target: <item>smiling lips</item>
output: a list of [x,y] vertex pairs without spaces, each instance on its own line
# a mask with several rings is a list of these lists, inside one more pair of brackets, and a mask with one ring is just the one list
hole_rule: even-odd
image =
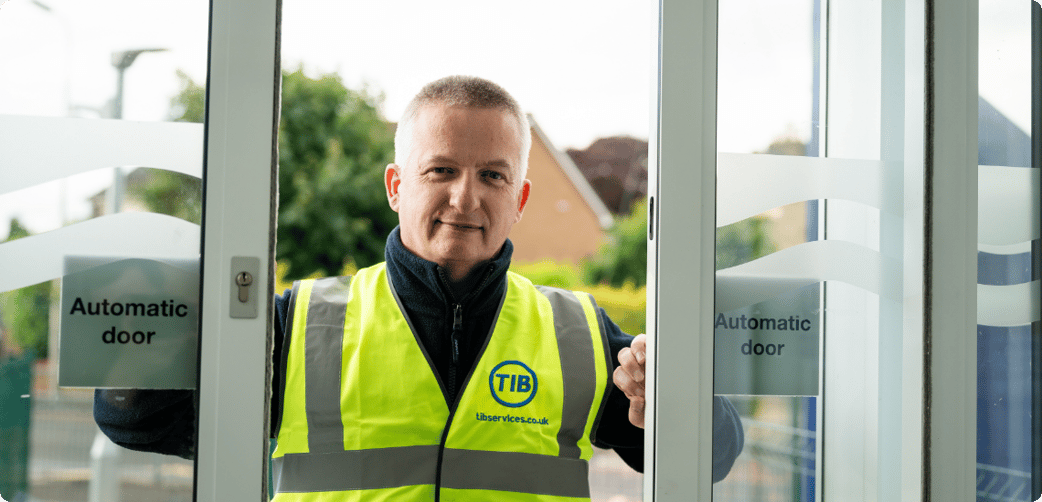
[[481,230],[482,227],[475,225],[470,225],[462,223],[444,222],[446,221],[436,220],[440,223],[454,227],[459,230]]

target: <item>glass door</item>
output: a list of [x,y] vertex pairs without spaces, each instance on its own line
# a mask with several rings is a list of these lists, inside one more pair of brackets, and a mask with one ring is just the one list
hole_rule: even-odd
[[[917,500],[1022,499],[1037,462],[1029,459],[1031,420],[1024,415],[1038,402],[1030,377],[1032,343],[1024,332],[1017,338],[1006,328],[1024,329],[1037,319],[1037,298],[1023,267],[1032,260],[1027,244],[1037,237],[1037,181],[1015,163],[998,170],[978,165],[978,116],[986,77],[1008,84],[1011,80],[981,66],[981,90],[978,94],[978,30],[982,66],[987,28],[1006,38],[1026,38],[1027,1],[1013,24],[1004,24],[979,2],[834,2],[665,2],[661,3],[657,115],[652,154],[651,211],[649,309],[652,438],[646,489],[652,500]],[[713,429],[706,424],[714,393],[737,405],[746,436],[743,451],[722,481],[713,472]],[[1023,79],[996,92],[1016,115],[1030,108]],[[1025,43],[1010,42],[1021,54],[1004,53],[1001,44],[986,49],[1010,70],[1029,68]],[[1017,267],[1018,277],[990,277],[978,287],[978,251],[1001,255],[980,269]],[[1005,316],[999,325],[982,322],[986,301]],[[981,211],[986,211],[986,192],[1000,207],[978,221],[978,183]],[[1017,237],[983,238],[1000,229],[1019,229]],[[991,456],[982,461],[985,440]]]
[[[278,87],[276,3],[210,2],[90,3],[49,1],[9,2],[0,13],[0,64],[6,77],[0,91],[0,219],[5,232],[0,254],[7,266],[0,282],[0,479],[0,497],[8,501],[229,500],[258,500],[263,495],[267,452],[266,381],[269,345],[272,240],[273,148]],[[113,424],[104,410],[163,415],[165,407],[145,409],[138,398],[148,391],[158,401],[198,412],[181,420],[172,456],[134,451],[155,449],[156,435],[109,427],[109,435],[128,448],[116,447],[94,422]]]
[[[126,387],[135,379],[152,387],[195,388],[204,137],[204,125],[171,100],[181,92],[185,77],[206,83],[209,2],[154,2],[147,5],[124,1],[78,2],[43,0],[34,2],[7,2],[0,11],[0,67],[5,77],[0,85],[0,210],[0,258],[6,263],[0,285],[0,497],[6,500],[192,500],[194,477],[191,460],[119,448],[98,430],[92,411],[93,387]],[[138,292],[161,304],[177,295],[184,317],[152,317],[126,314],[127,294],[101,283],[122,284],[146,270],[179,284],[177,292],[147,280],[138,284]],[[160,328],[156,321],[181,320],[176,331]]]

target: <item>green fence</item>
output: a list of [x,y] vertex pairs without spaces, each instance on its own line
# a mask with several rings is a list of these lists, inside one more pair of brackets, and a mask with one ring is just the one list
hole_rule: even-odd
[[31,401],[28,397],[32,382],[32,365],[35,358],[32,353],[26,353],[23,357],[0,362],[0,467],[0,492],[6,500],[17,500],[28,494],[29,488],[28,472]]

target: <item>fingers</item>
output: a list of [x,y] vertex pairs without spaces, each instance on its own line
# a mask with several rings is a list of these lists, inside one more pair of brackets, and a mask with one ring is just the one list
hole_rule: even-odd
[[638,362],[636,353],[630,348],[625,348],[619,351],[619,368],[623,369],[633,381],[643,384],[645,373],[645,365]]
[[[626,395],[635,395],[644,396],[643,390],[646,371],[646,336],[642,334],[634,338],[630,347],[623,348],[618,354],[619,366],[616,370],[621,369],[629,378],[628,380],[638,384],[641,389],[638,393],[635,389],[630,389]],[[627,391],[627,389],[620,386],[620,389]],[[625,379],[624,382],[629,383]]]
[[638,334],[632,341],[630,348],[643,369],[646,359],[646,334]]
[[640,397],[632,397],[630,400],[630,406],[628,416],[630,422],[635,426],[642,429],[644,428],[645,416],[645,399]]
[[621,366],[613,372],[613,380],[617,388],[623,392],[630,399],[637,397],[643,398],[644,394],[644,386],[642,382],[636,382],[630,374],[628,374]]
[[634,338],[630,346],[621,350],[618,355],[619,363],[613,374],[613,380],[617,388],[623,391],[630,402],[628,417],[632,425],[644,429],[645,396],[646,346],[646,336],[642,334]]

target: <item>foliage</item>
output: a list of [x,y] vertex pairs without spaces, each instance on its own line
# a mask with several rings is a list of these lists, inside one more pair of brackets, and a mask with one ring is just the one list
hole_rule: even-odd
[[526,263],[512,262],[510,270],[523,276],[536,284],[572,290],[579,289],[584,285],[581,280],[581,274],[579,269],[569,264],[562,265],[551,260],[544,260],[536,262]]
[[[5,324],[13,342],[20,348],[33,351],[40,357],[46,357],[48,353],[49,319],[48,318],[51,301],[51,282],[45,282],[0,294],[0,317]],[[6,242],[29,236],[28,230],[15,218],[11,220],[9,235]]]
[[145,180],[139,184],[128,187],[128,191],[134,192],[140,199],[152,212],[174,216],[196,224],[201,224],[202,208],[202,194],[201,179],[181,173],[149,168],[140,168],[136,172],[143,171],[147,173]]
[[511,263],[511,270],[529,279],[535,284],[587,292],[593,296],[598,306],[604,308],[609,317],[625,332],[634,335],[646,332],[646,287],[635,287],[630,281],[620,287],[615,287],[605,284],[594,285],[582,283],[581,278],[584,274],[579,267],[569,264],[560,264],[547,260],[528,263]]
[[583,287],[582,290],[591,294],[595,299],[598,306],[603,308],[609,317],[625,332],[632,335],[646,333],[646,314],[647,294],[646,287],[636,287],[628,283],[618,289],[607,285],[600,285]]
[[776,250],[768,235],[769,220],[764,216],[756,216],[717,229],[716,269],[719,270],[748,262],[771,253]]
[[647,201],[641,201],[632,205],[629,215],[615,221],[613,227],[609,230],[607,242],[601,246],[594,258],[584,264],[584,281],[589,284],[609,284],[617,288],[626,283],[642,286],[646,284],[647,264]]
[[379,115],[379,99],[362,92],[347,90],[336,75],[325,75],[313,80],[300,71],[284,75],[279,161],[280,206],[277,248],[277,258],[287,261],[289,277],[302,277],[318,271],[325,275],[337,274],[348,261],[361,268],[382,261],[386,237],[399,221],[387,203],[383,181],[384,167],[393,161],[393,130]]
[[293,282],[297,280],[310,279],[315,279],[333,275],[342,276],[352,276],[356,274],[359,269],[352,263],[347,263],[341,270],[334,274],[327,274],[317,271],[305,277],[290,278],[287,274],[288,272],[288,262],[280,261],[276,263],[274,294],[281,295],[287,290],[292,288]]
[[203,123],[205,116],[205,88],[195,82],[183,70],[176,70],[177,77],[180,82],[180,91],[175,97],[171,99],[171,114],[172,120],[180,122],[188,122]]
[[[140,168],[128,177],[127,191],[133,194],[152,212],[174,216],[196,224],[201,224],[202,208],[202,183],[200,179],[186,174],[151,168]],[[177,70],[176,74],[180,84],[180,91],[171,101],[170,117],[173,121],[203,123],[205,114],[205,88],[196,83],[183,70]],[[140,174],[144,175],[135,184],[130,181]]]
[[[393,129],[379,114],[381,98],[365,92],[347,89],[338,76],[329,73],[312,79],[299,69],[293,73],[283,72],[281,114],[279,137],[279,207],[276,252],[277,259],[285,264],[287,277],[298,278],[313,275],[335,275],[348,264],[363,267],[382,261],[386,237],[397,224],[397,216],[387,204],[383,182],[384,167],[393,161]],[[172,103],[178,120],[202,121],[204,91],[180,71],[182,90]]]

